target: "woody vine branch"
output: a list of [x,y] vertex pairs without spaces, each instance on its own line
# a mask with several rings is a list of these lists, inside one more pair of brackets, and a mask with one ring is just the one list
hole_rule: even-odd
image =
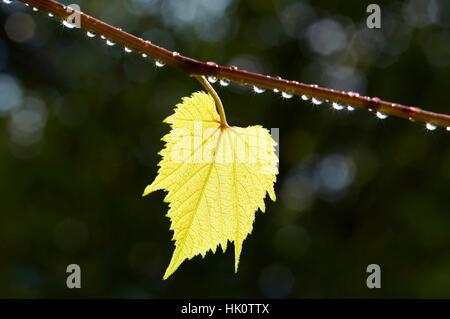
[[[392,116],[400,117],[413,121],[427,123],[426,125],[446,127],[448,131],[450,127],[450,115],[431,112],[412,106],[407,106],[382,100],[376,97],[361,96],[353,92],[344,92],[288,80],[276,77],[249,72],[232,67],[221,66],[211,62],[202,62],[182,55],[177,52],[173,52],[142,39],[79,11],[81,28],[102,36],[132,50],[136,53],[141,53],[182,71],[192,77],[211,76],[220,79],[224,79],[242,84],[254,85],[258,87],[287,93],[352,106]],[[33,7],[51,14],[65,20],[73,13],[65,5],[53,0],[18,0]]]

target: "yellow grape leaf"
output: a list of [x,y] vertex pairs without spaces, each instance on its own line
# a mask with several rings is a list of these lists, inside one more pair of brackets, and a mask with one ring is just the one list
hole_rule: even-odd
[[274,184],[276,180],[278,158],[274,152],[275,141],[271,137],[268,130],[260,126],[253,126],[245,128],[226,126],[222,126],[212,97],[204,92],[196,92],[189,98],[183,98],[182,103],[177,105],[174,113],[163,121],[169,123],[172,129],[162,140],[166,142],[164,149],[159,153],[162,157],[158,174],[152,184],[146,187],[143,196],[161,188],[168,192],[164,201],[169,203],[169,210],[167,214],[171,221],[171,228],[174,232],[175,248],[171,261],[164,275],[164,280],[173,274],[183,261],[199,254],[203,256],[211,249],[214,254],[218,245],[225,251],[227,246],[227,241],[234,242],[235,250],[235,272],[237,269],[243,241],[251,231],[257,209],[265,210],[264,199],[267,191],[275,201]]

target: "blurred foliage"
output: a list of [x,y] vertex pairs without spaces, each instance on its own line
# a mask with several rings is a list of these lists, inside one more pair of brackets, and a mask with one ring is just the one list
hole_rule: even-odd
[[[108,47],[98,37],[89,40],[83,31],[64,29],[59,21],[16,2],[0,5],[0,297],[290,297],[450,297],[450,176],[448,134],[445,130],[427,131],[424,126],[393,117],[382,121],[366,111],[334,111],[327,104],[317,107],[296,97],[286,101],[272,91],[256,96],[249,88],[234,84],[218,90],[224,103],[229,124],[244,126],[257,124],[280,129],[280,173],[276,188],[278,202],[267,201],[267,214],[257,213],[254,231],[245,242],[238,274],[233,273],[233,250],[186,262],[172,278],[162,282],[162,276],[174,249],[163,191],[141,199],[142,190],[156,176],[162,137],[170,128],[162,123],[182,97],[202,88],[196,81],[171,68],[156,69],[150,60],[124,53],[120,46]],[[450,2],[442,0],[378,1],[382,9],[382,29],[368,29],[365,24],[367,1],[221,0],[168,0],[68,1],[64,4],[77,3],[86,13],[190,57],[338,89],[351,90],[395,102],[449,113],[447,90],[450,85]],[[366,267],[375,262],[382,268],[382,289],[370,290],[366,287]],[[66,267],[73,262],[82,267],[82,289],[66,289]]]

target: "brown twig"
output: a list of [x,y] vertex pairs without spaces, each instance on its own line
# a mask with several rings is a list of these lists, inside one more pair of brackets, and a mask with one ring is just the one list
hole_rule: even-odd
[[[209,76],[259,87],[302,96],[303,95],[313,98],[361,108],[384,114],[408,119],[412,121],[427,123],[431,127],[435,125],[450,128],[450,115],[435,113],[418,108],[389,102],[376,98],[361,96],[353,92],[343,92],[283,79],[240,70],[234,67],[224,67],[211,62],[202,62],[184,56],[153,44],[86,14],[80,12],[81,26],[84,29],[104,37],[132,50],[137,53],[143,53],[155,59],[180,70],[191,76]],[[68,7],[54,0],[18,0],[24,3],[65,20],[74,12],[67,11]]]

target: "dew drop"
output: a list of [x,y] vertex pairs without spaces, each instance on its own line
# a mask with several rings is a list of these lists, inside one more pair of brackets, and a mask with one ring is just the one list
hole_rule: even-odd
[[180,54],[178,52],[174,51],[173,53],[172,51],[172,55],[175,57],[179,56]]
[[346,94],[350,97],[359,97],[359,93],[353,92],[349,92]]
[[288,99],[292,98],[293,96],[293,94],[286,92],[282,91],[284,92],[281,93],[283,98]]
[[225,79],[221,79],[219,83],[220,83],[220,85],[225,87],[229,86],[230,82],[229,80]]
[[124,51],[127,53],[131,53],[132,51],[130,48],[126,47],[124,47]]
[[450,131],[450,126],[445,128],[447,129],[445,130]]
[[253,91],[258,94],[264,93],[266,91],[264,90],[266,89],[262,88],[256,86],[253,86]]
[[114,46],[115,44],[116,43],[112,41],[108,39],[107,41],[106,39],[106,44],[109,46]]
[[48,13],[49,18],[50,17],[54,17],[55,16],[51,13]]
[[348,111],[353,111],[356,109],[352,106],[348,105],[347,108]]
[[303,101],[308,101],[309,99],[309,97],[305,95],[302,95],[301,98]]
[[101,35],[101,39],[106,40],[106,37],[103,35]]
[[141,56],[144,58],[147,58],[148,57],[147,54],[143,53],[142,54]]
[[426,123],[426,129],[432,131],[436,129],[437,127],[437,126],[431,123]]
[[35,7],[34,6],[32,10],[35,12],[40,11]]
[[346,107],[344,105],[334,102],[333,101],[332,106],[335,110],[342,110]]
[[11,4],[12,2],[12,0],[3,0],[3,3],[7,4]]
[[323,101],[315,98],[311,98],[313,99],[311,100],[314,105],[320,105],[324,102]]
[[155,62],[155,66],[160,68],[165,66],[165,63],[164,63],[160,61],[156,60]]
[[89,38],[93,38],[97,35],[96,34],[88,31],[87,33],[86,33]]
[[376,112],[376,116],[380,119],[385,119],[389,116],[385,114],[380,112]]
[[276,89],[273,89],[274,94],[275,93],[279,93],[280,91],[279,90],[275,88]]
[[214,84],[215,83],[217,82],[217,78],[212,76],[208,76],[208,78],[207,78],[209,82]]
[[71,29],[76,27],[76,25],[69,22],[65,20],[63,20],[62,24],[66,27]]

